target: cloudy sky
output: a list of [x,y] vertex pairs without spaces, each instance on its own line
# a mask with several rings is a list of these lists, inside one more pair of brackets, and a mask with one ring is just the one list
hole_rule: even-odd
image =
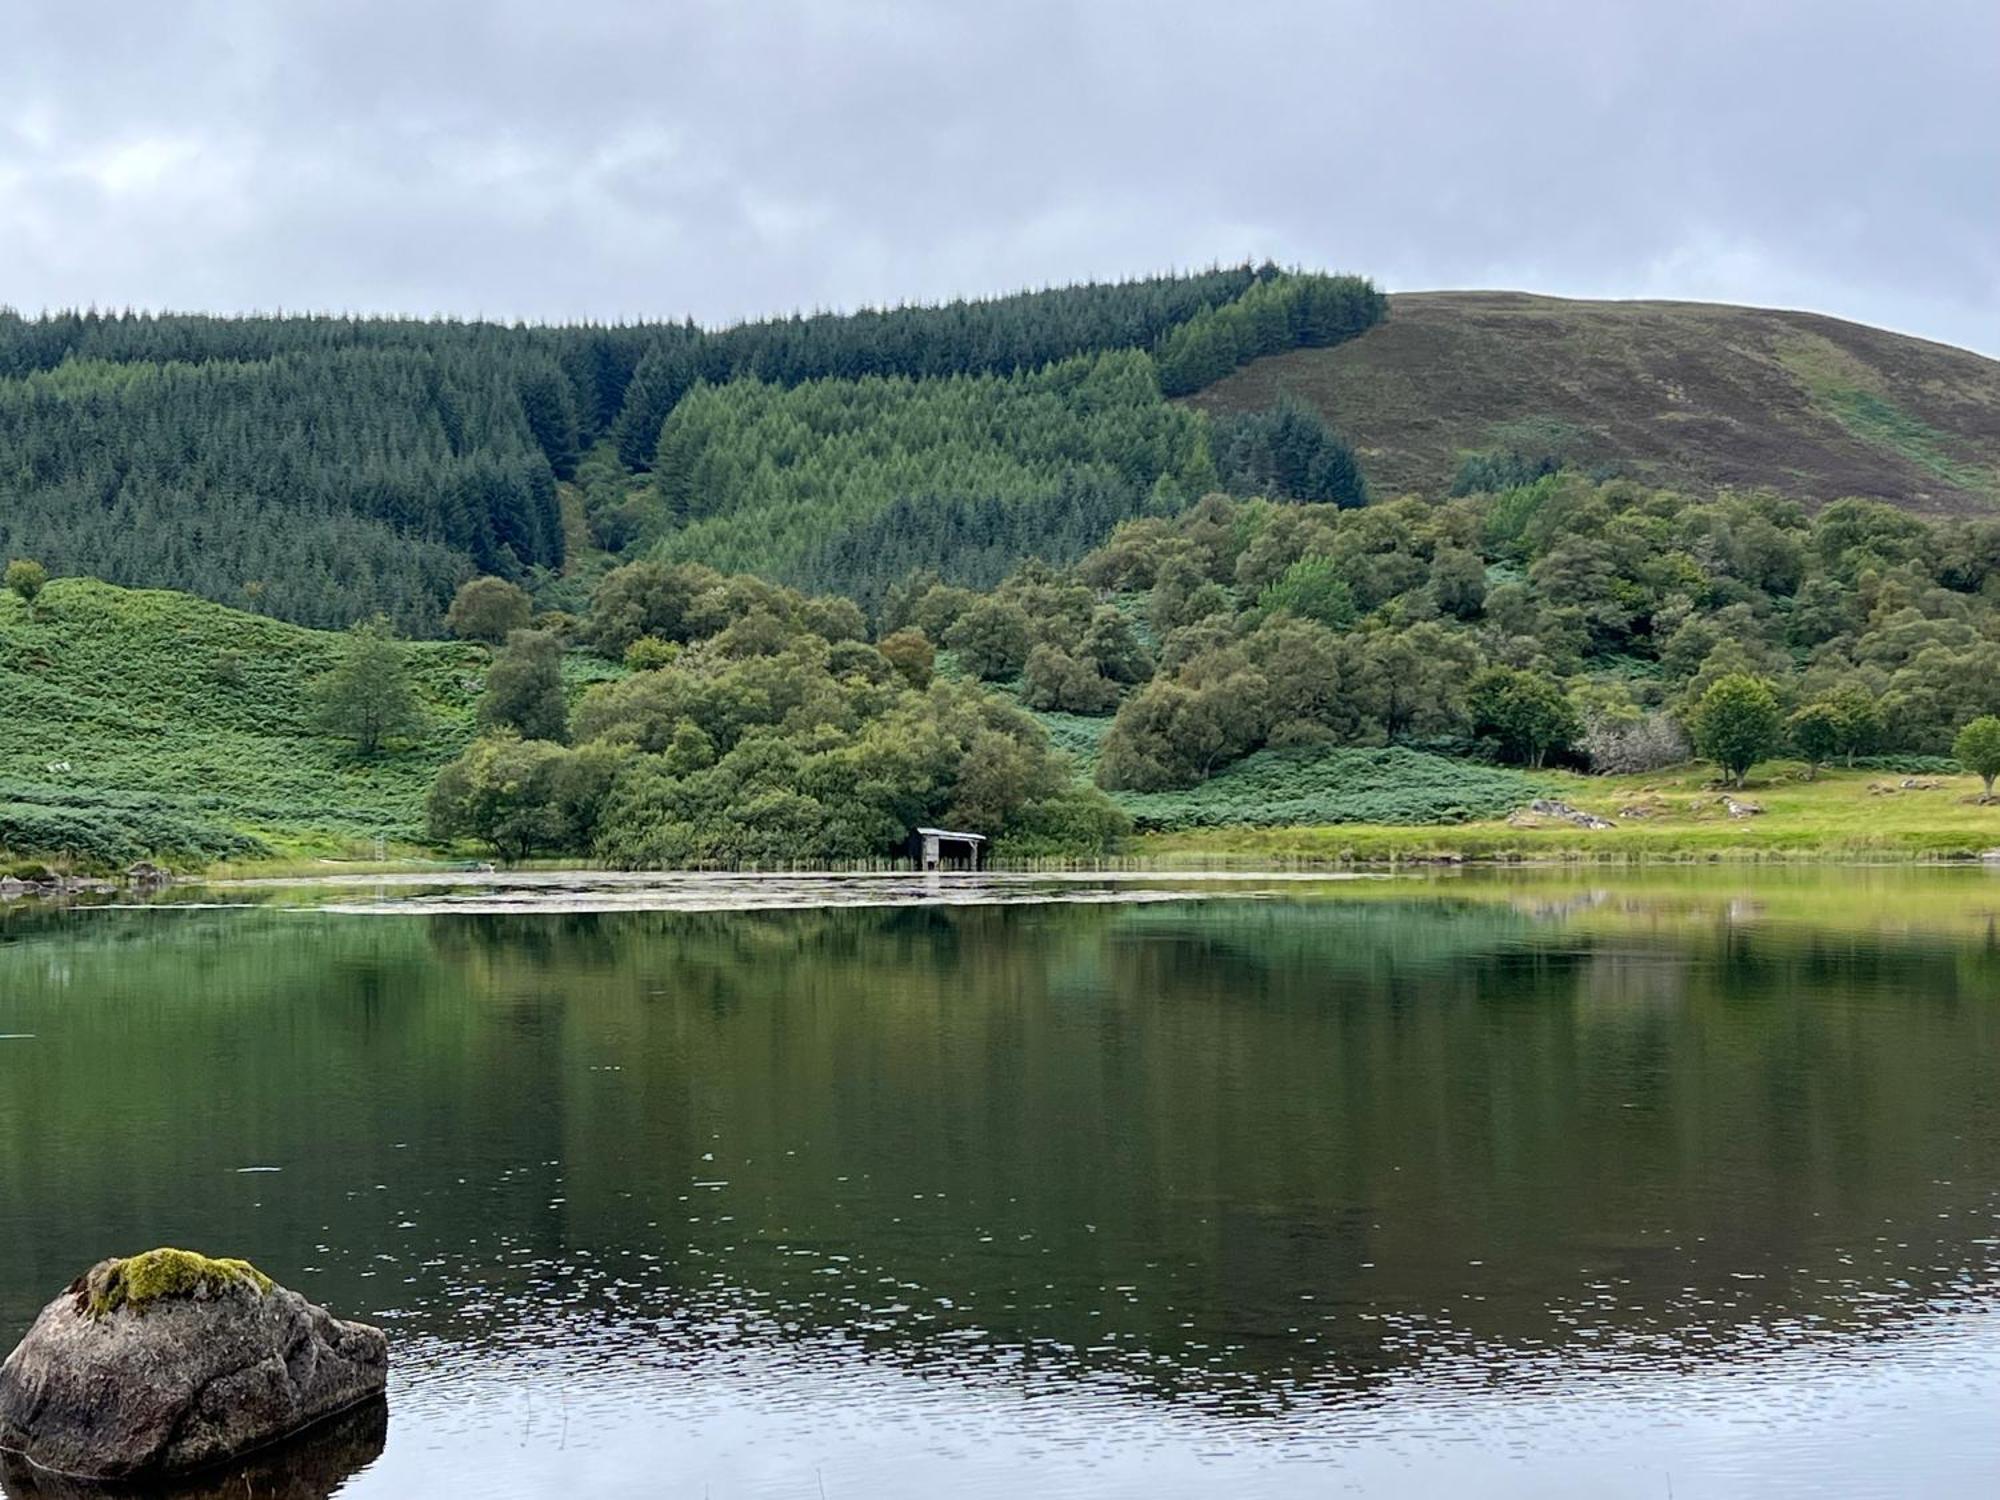
[[1815,308],[2000,353],[2000,4],[1989,0],[1281,0],[444,0],[0,0],[0,304],[335,309],[558,319],[692,315],[706,322],[804,307],[932,298],[1254,257],[1371,273],[1390,288],[1505,286],[1589,296],[1672,296]]

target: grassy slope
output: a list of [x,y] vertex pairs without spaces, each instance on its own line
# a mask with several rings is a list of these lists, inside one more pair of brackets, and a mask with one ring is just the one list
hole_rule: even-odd
[[[1732,819],[1704,767],[1647,776],[1595,778],[1555,772],[1538,775],[1546,794],[1616,822],[1615,828],[1589,831],[1555,819],[1495,820],[1444,827],[1340,826],[1214,829],[1142,836],[1136,852],[1168,862],[1213,857],[1311,861],[1349,859],[1376,861],[1432,858],[1609,860],[1783,858],[1895,859],[1969,857],[2000,846],[2000,805],[1978,806],[1979,781],[1969,776],[1919,778],[1939,784],[1933,789],[1901,790],[1901,774],[1834,770],[1809,783],[1792,763],[1761,767],[1747,790],[1729,795],[1763,807],[1762,815]],[[1648,816],[1631,816],[1626,810],[1646,806]]]
[[[449,643],[414,643],[408,655],[427,720],[423,734],[375,759],[363,760],[308,726],[310,684],[335,662],[341,639],[170,592],[127,590],[89,580],[65,578],[47,587],[33,619],[13,595],[0,596],[0,796],[45,786],[76,792],[162,793],[190,812],[262,837],[277,853],[352,853],[380,836],[396,844],[420,837],[423,799],[436,770],[471,736],[474,698],[486,663],[483,649]],[[241,673],[217,675],[217,662],[234,652]]]
[[1507,443],[1516,431],[1556,431],[1583,465],[1607,463],[1648,482],[1702,492],[1725,486],[1765,486],[1809,502],[1866,495],[1938,513],[1984,510],[2000,500],[2000,363],[1942,345],[1812,314],[1687,303],[1574,301],[1502,292],[1441,292],[1394,295],[1388,321],[1359,339],[1331,349],[1292,352],[1257,361],[1191,399],[1210,410],[1261,409],[1287,390],[1318,407],[1356,444],[1376,493],[1438,492],[1451,482],[1459,452]]
[[1187,791],[1113,793],[1113,799],[1143,832],[1272,824],[1296,825],[1353,824],[1428,825],[1455,824],[1507,814],[1540,794],[1539,782],[1514,769],[1450,759],[1404,748],[1304,747],[1258,751]]

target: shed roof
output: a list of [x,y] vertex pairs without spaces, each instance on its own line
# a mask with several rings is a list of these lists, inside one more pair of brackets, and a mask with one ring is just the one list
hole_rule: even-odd
[[986,842],[986,836],[973,833],[926,827],[920,827],[915,830],[919,836],[943,838],[971,842]]

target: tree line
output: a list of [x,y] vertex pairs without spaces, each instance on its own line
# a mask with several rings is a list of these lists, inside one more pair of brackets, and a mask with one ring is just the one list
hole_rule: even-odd
[[[1036,721],[975,683],[937,679],[932,648],[913,631],[869,641],[866,619],[850,599],[808,596],[750,576],[726,576],[703,566],[640,561],[606,576],[586,617],[564,625],[577,646],[625,664],[630,675],[589,688],[573,706],[563,692],[563,638],[548,629],[518,628],[528,599],[503,581],[468,584],[453,609],[460,631],[489,642],[501,633],[479,710],[483,734],[440,774],[429,801],[429,827],[438,840],[476,839],[512,859],[534,854],[585,856],[628,867],[770,867],[868,862],[898,855],[915,827],[932,822],[983,833],[1012,856],[1103,854],[1127,826],[1102,793],[1079,783]],[[364,626],[323,691],[327,720],[378,725],[358,699],[396,703],[395,673],[379,661],[380,638]]]
[[474,571],[525,579],[562,563],[566,554],[555,472],[521,397],[536,384],[535,369],[487,370],[458,359],[411,349],[345,348],[319,359],[288,355],[269,361],[142,364],[79,360],[0,384],[0,555],[31,556],[60,574],[88,574],[126,585],[174,588],[303,623],[334,626],[379,611],[412,632],[431,633],[455,586]]
[[1026,568],[983,596],[920,576],[885,597],[884,625],[912,624],[951,649],[975,676],[1011,684],[1030,706],[1112,717],[1097,772],[1103,786],[1146,791],[1190,786],[1262,747],[1407,744],[1534,765],[1561,762],[1604,771],[1655,770],[1699,752],[1737,778],[1760,758],[1791,750],[1813,765],[1851,757],[1972,755],[1963,727],[2000,711],[2000,520],[1928,521],[1870,501],[1839,501],[1810,516],[1792,502],[1751,494],[1702,499],[1562,471],[1519,486],[1434,502],[1411,498],[1359,509],[1211,496],[1179,517],[1132,520],[1070,569]]
[[[1052,374],[1109,352],[1167,351],[1181,325],[1257,327],[1260,338],[1320,339],[1358,303],[1347,281],[1246,266],[941,304],[771,319],[710,331],[685,323],[555,327],[344,317],[216,317],[68,311],[31,319],[0,310],[0,554],[34,556],[56,571],[179,589],[302,623],[339,626],[381,612],[407,633],[433,634],[456,586],[485,573],[536,586],[568,561],[560,485],[576,482],[588,541],[610,552],[646,547],[688,522],[766,503],[768,486],[730,465],[749,450],[711,439],[706,420],[668,421],[691,394],[744,410],[811,385],[867,422],[882,388],[914,388],[917,405],[954,415],[962,440],[896,427],[881,439],[902,456],[854,482],[836,433],[810,429],[793,442],[758,440],[755,463],[818,470],[789,481],[795,502],[775,558],[753,556],[712,527],[673,552],[730,567],[757,565],[815,587],[881,588],[886,566],[946,565],[961,545],[979,557],[978,578],[1036,551],[1072,557],[1123,518],[1185,505],[1206,481],[1196,474],[1155,493],[1157,478],[1185,458],[1191,420],[1154,410],[1132,426],[1090,407],[1101,384]],[[1001,435],[1029,398],[1072,407],[1020,442]],[[983,454],[1012,445],[1002,462],[964,465],[968,447]],[[665,456],[657,489],[630,480]]]

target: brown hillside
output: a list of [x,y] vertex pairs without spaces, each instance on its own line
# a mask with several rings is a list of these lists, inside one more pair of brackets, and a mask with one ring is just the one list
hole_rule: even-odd
[[1375,493],[1436,492],[1449,485],[1463,451],[1497,446],[1556,447],[1583,467],[1605,465],[1655,484],[1700,492],[1726,487],[1767,487],[1809,502],[1866,495],[1927,512],[1978,512],[2000,503],[2000,363],[1962,350],[1814,314],[1693,303],[1576,301],[1505,292],[1432,292],[1395,295],[1387,322],[1344,346],[1264,357],[1191,399],[1211,411],[1263,408],[1287,391],[1317,407],[1356,446]]

